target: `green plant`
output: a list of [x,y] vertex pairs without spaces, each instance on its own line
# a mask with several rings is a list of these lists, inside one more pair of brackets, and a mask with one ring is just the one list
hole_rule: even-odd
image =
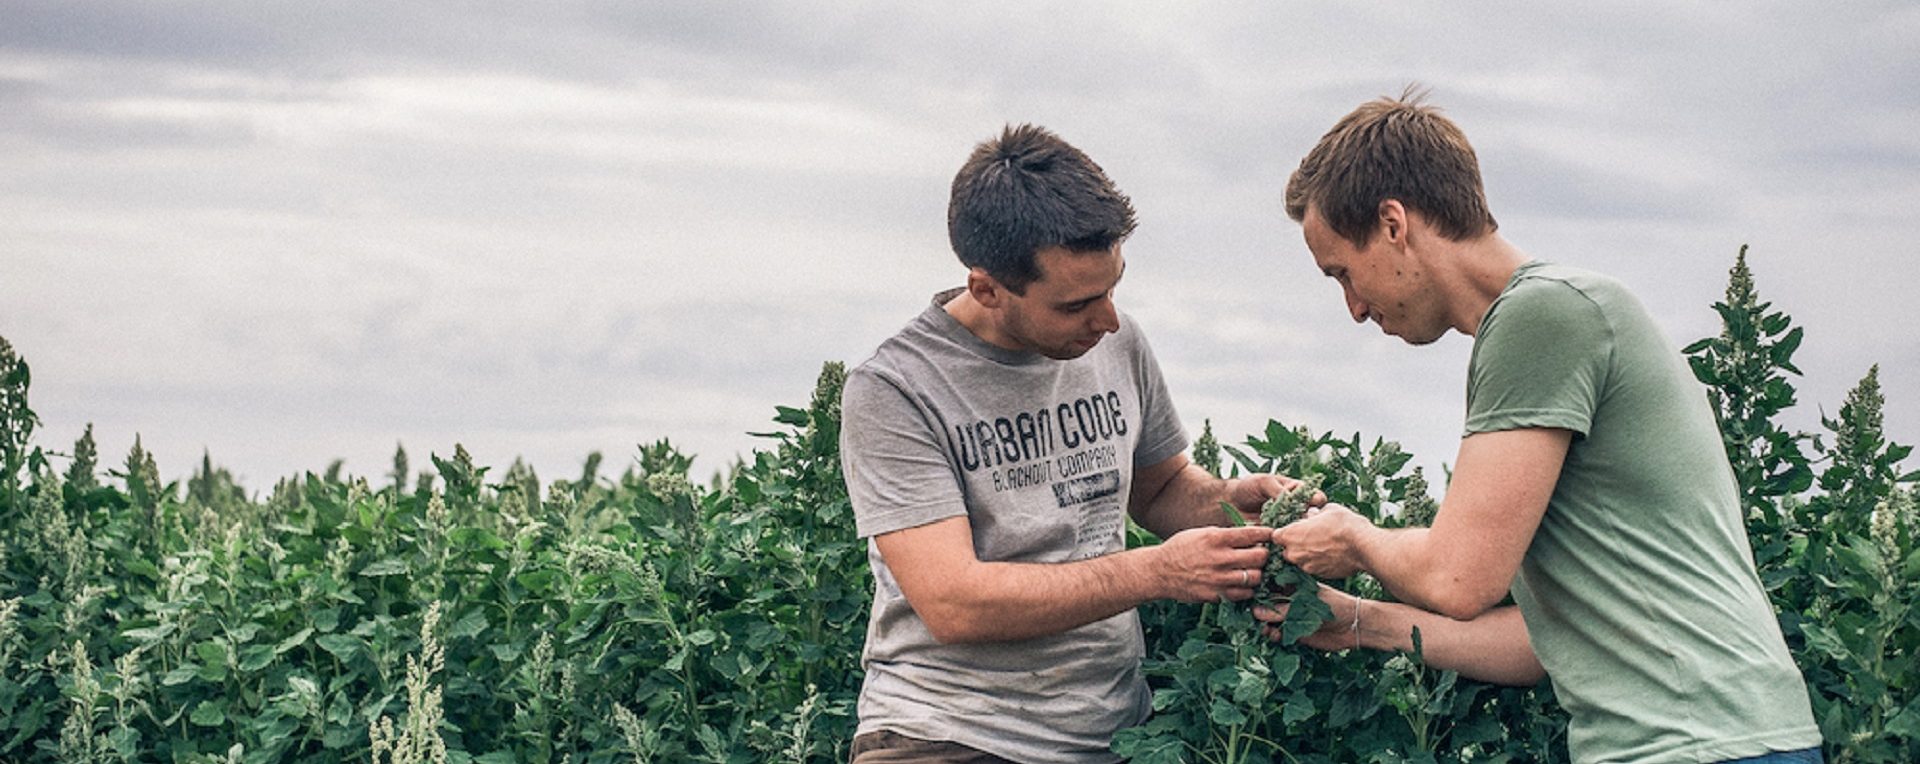
[[[1323,653],[1292,645],[1333,615],[1313,592],[1319,585],[1338,585],[1364,596],[1383,598],[1386,593],[1368,576],[1321,584],[1284,561],[1275,567],[1267,598],[1284,597],[1291,606],[1278,643],[1268,641],[1245,604],[1159,606],[1148,626],[1149,655],[1145,667],[1154,691],[1154,718],[1115,737],[1114,750],[1136,762],[1244,762],[1565,761],[1564,714],[1552,706],[1547,688],[1504,688],[1466,680],[1424,666],[1417,654],[1397,655],[1357,651]],[[1248,438],[1244,447],[1226,447],[1236,474],[1279,473],[1301,478],[1308,487],[1271,501],[1266,522],[1277,523],[1296,518],[1315,489],[1386,527],[1405,524],[1409,516],[1432,511],[1424,477],[1403,471],[1411,458],[1396,444],[1378,439],[1368,447],[1359,435],[1343,438],[1271,421],[1261,435]],[[1167,628],[1182,634],[1176,641],[1154,633]]]
[[[0,338],[0,761],[225,762],[435,760],[454,762],[845,762],[854,726],[870,587],[866,542],[855,536],[838,457],[840,364],[826,364],[805,407],[778,407],[764,447],[705,482],[689,477],[690,458],[663,439],[638,447],[621,474],[591,453],[575,478],[543,481],[522,463],[495,472],[457,443],[414,476],[403,447],[377,487],[335,465],[276,481],[265,496],[251,496],[206,454],[185,481],[169,483],[140,440],[104,476],[91,425],[65,454],[39,448],[26,362]],[[1718,311],[1723,331],[1686,350],[1717,411],[1762,580],[1807,683],[1830,761],[1920,762],[1920,523],[1908,448],[1887,438],[1878,369],[1870,370],[1815,436],[1782,426],[1803,332],[1759,297],[1742,248]],[[1151,602],[1141,608],[1155,716],[1116,737],[1114,748],[1140,762],[1565,762],[1566,717],[1547,686],[1502,689],[1425,666],[1420,654],[1320,653],[1290,643],[1328,617],[1313,588],[1327,584],[1376,599],[1386,594],[1370,577],[1320,583],[1281,564],[1264,598],[1292,604],[1281,643],[1268,641],[1246,605]],[[1277,472],[1302,478],[1381,525],[1426,525],[1437,509],[1424,474],[1396,444],[1272,423],[1239,446],[1222,446],[1207,423],[1193,460],[1215,475]],[[1129,529],[1130,545],[1157,543],[1145,530]]]

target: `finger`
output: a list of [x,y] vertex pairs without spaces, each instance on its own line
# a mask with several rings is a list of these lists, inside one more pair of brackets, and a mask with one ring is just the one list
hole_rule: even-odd
[[1249,599],[1254,596],[1254,590],[1249,587],[1241,587],[1236,585],[1226,588],[1221,591],[1221,596],[1226,599],[1232,601],[1241,601]]
[[1273,529],[1263,526],[1244,526],[1232,528],[1220,528],[1218,538],[1226,545],[1237,548],[1246,548],[1265,543],[1270,540]]
[[1257,578],[1259,570],[1264,567],[1268,557],[1268,549],[1263,546],[1254,546],[1230,550],[1222,555],[1219,559],[1222,566],[1228,570],[1239,569],[1252,569]]
[[1250,590],[1257,587],[1264,579],[1263,561],[1257,565],[1241,565],[1230,568],[1225,571],[1215,580],[1221,582],[1217,585],[1222,587],[1245,588]]
[[1319,507],[1328,503],[1328,498],[1324,492],[1316,490],[1312,497],[1308,500],[1308,504],[1312,507]]

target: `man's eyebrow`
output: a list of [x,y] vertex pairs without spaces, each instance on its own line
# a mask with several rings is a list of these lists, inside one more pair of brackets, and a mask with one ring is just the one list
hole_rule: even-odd
[[1098,294],[1075,300],[1055,303],[1056,309],[1068,310],[1089,304],[1103,297],[1115,287],[1124,277],[1126,269],[1126,264],[1123,260],[1120,274],[1116,279],[1114,283]]

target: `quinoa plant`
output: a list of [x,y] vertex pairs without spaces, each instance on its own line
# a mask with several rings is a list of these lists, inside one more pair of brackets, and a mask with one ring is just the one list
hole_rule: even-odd
[[[839,398],[845,367],[826,364],[805,406],[776,408],[764,447],[706,480],[690,476],[691,459],[662,438],[636,447],[622,466],[590,453],[575,478],[541,481],[524,463],[496,471],[456,443],[417,474],[399,448],[390,472],[370,482],[338,462],[248,491],[206,454],[183,483],[168,483],[140,441],[106,473],[90,425],[66,454],[38,448],[25,361],[0,337],[0,761],[225,762],[439,760],[450,762],[844,762],[852,735],[872,582],[839,469]],[[1920,529],[1908,447],[1888,440],[1878,370],[1871,370],[1813,436],[1782,426],[1803,332],[1759,297],[1744,249],[1731,270],[1718,334],[1686,349],[1718,415],[1762,580],[1807,683],[1830,761],[1920,762]],[[1154,716],[1117,736],[1113,749],[1139,762],[1565,762],[1565,717],[1548,687],[1496,688],[1432,668],[1413,653],[1317,652],[1292,643],[1328,617],[1313,588],[1330,585],[1376,599],[1387,595],[1370,576],[1320,583],[1293,568],[1265,597],[1292,605],[1280,642],[1270,641],[1245,604],[1154,602],[1140,607]],[[1217,476],[1275,472],[1299,477],[1382,526],[1429,525],[1438,507],[1425,476],[1391,440],[1339,437],[1274,422],[1236,446],[1222,446],[1207,423],[1193,461]],[[1148,532],[1130,527],[1129,545],[1158,543]]]

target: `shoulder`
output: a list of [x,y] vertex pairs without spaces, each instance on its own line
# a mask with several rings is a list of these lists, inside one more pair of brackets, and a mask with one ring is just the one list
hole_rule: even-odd
[[1617,280],[1599,273],[1555,264],[1535,264],[1516,274],[1511,284],[1496,300],[1489,312],[1488,329],[1503,324],[1524,323],[1528,325],[1582,323],[1605,319],[1607,307],[1632,298]]
[[1139,322],[1128,313],[1122,312],[1119,315],[1119,329],[1112,334],[1110,339],[1116,347],[1124,350],[1131,356],[1152,355],[1144,331]]
[[1611,276],[1575,267],[1542,262],[1519,273],[1508,292],[1525,299],[1546,302],[1588,303],[1604,305],[1614,302],[1634,299],[1625,285]]

